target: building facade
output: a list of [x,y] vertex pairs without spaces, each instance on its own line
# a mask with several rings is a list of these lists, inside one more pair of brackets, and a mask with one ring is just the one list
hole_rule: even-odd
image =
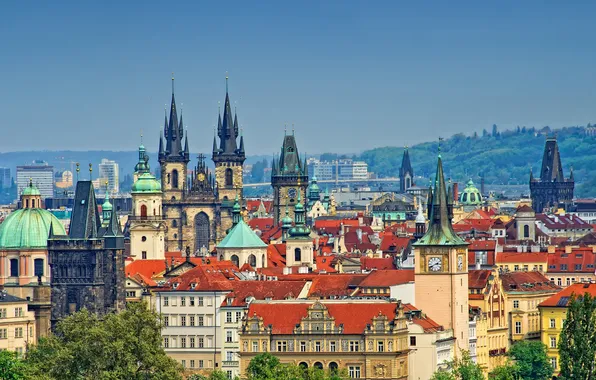
[[332,181],[360,180],[364,181],[368,179],[368,166],[366,162],[362,161],[355,161],[351,159],[341,159],[329,161],[321,161],[312,157],[311,159],[307,160],[308,174],[311,177],[316,177],[322,180]]
[[24,299],[9,295],[6,291],[2,290],[0,293],[0,350],[15,351],[20,358],[27,351],[29,346],[37,343],[35,312],[28,310],[28,302]]
[[30,165],[17,166],[16,183],[17,181],[17,190],[18,194],[21,194],[25,188],[29,186],[30,180],[38,188],[41,194],[42,200],[54,196],[54,168],[45,161],[35,161]]
[[99,174],[100,184],[104,184],[107,183],[107,190],[112,193],[119,193],[119,166],[117,162],[112,160],[106,159],[104,157],[99,165]]

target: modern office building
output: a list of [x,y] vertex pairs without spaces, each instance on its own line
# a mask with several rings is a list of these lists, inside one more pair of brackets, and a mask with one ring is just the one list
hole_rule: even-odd
[[17,166],[17,173],[16,177],[18,194],[21,194],[24,189],[29,186],[30,181],[40,190],[42,199],[54,196],[54,168],[45,161],[36,160],[30,165]]
[[319,180],[364,180],[368,179],[368,165],[363,161],[355,161],[351,159],[344,159],[329,161],[322,161],[312,158],[307,161],[309,176],[311,177],[315,177]]
[[105,186],[106,180],[108,183],[108,188],[111,193],[119,193],[119,167],[118,163],[112,160],[103,159],[99,165],[99,174],[100,188],[95,188],[101,192],[105,192]]
[[4,167],[0,167],[0,188],[4,189],[6,188],[10,188],[11,186],[11,172],[10,168]]

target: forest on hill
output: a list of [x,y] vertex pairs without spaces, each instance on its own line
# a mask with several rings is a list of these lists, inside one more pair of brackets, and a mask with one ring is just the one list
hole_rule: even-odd
[[[440,142],[440,149],[446,175],[455,181],[464,183],[470,178],[479,184],[480,178],[484,176],[486,184],[498,184],[521,185],[529,184],[530,168],[535,174],[540,172],[541,164],[546,137],[557,137],[565,177],[569,177],[571,168],[573,168],[576,185],[575,197],[596,196],[596,136],[592,135],[594,128],[589,123],[587,127],[566,127],[555,131],[546,126],[542,129],[519,127],[513,130],[499,131],[495,124],[490,132],[485,130],[480,135],[476,133],[470,136],[457,134]],[[382,147],[364,151],[359,157],[369,164],[369,170],[381,177],[398,177],[404,150],[403,147]],[[425,183],[416,183],[423,186],[428,185],[428,178],[435,174],[439,141],[418,144],[408,148],[412,165],[415,175],[425,177]]]

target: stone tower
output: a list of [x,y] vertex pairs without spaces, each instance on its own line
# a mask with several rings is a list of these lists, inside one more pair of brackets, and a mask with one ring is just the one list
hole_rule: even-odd
[[406,147],[402,158],[402,162],[400,170],[400,192],[404,193],[404,192],[415,184],[413,182],[414,176],[413,170],[411,166],[408,148]]
[[532,201],[532,208],[538,213],[542,213],[545,209],[563,207],[566,211],[572,203],[574,188],[574,178],[572,169],[569,178],[564,177],[558,146],[556,138],[553,137],[546,140],[543,156],[540,177],[536,178],[530,172],[530,189]]
[[[313,241],[310,235],[310,230],[306,224],[306,213],[302,201],[300,193],[299,192],[297,202],[294,208],[294,226],[289,229],[285,242],[286,244],[286,266],[290,267],[295,266],[302,266],[313,267]],[[285,222],[284,227],[287,225]]]
[[49,261],[51,272],[51,295],[52,307],[51,318],[52,324],[84,307],[90,311],[101,315],[123,309],[125,305],[124,240],[115,210],[111,212],[109,222],[105,227],[101,226],[94,190],[91,181],[79,181],[76,188],[73,211],[68,235],[54,235],[54,229],[51,225],[48,240]]
[[272,175],[271,182],[273,189],[273,210],[274,224],[278,225],[282,217],[283,207],[287,204],[290,218],[294,218],[294,210],[298,200],[298,195],[300,194],[301,199],[307,199],[306,194],[306,190],[308,186],[308,175],[306,161],[301,163],[294,134],[289,135],[285,134],[279,161],[274,158],[272,166]]
[[415,243],[415,297],[417,306],[426,313],[433,316],[438,323],[449,329],[453,329],[458,349],[457,354],[463,349],[468,350],[468,280],[467,243],[454,232],[451,222],[453,211],[453,196],[450,189],[446,189],[441,158],[439,154],[434,191],[428,195],[432,198],[429,204],[429,225],[425,235]]
[[236,196],[242,205],[243,187],[243,164],[245,160],[244,141],[241,135],[239,139],[239,146],[237,141],[239,134],[237,114],[232,117],[232,113],[228,91],[228,79],[226,76],[226,94],[224,103],[223,120],[222,115],[218,115],[218,120],[217,137],[219,137],[219,144],[217,144],[217,139],[214,135],[213,146],[212,159],[215,165],[215,180],[217,185],[217,189],[221,202],[221,221],[223,231],[228,230],[232,224],[232,209]]

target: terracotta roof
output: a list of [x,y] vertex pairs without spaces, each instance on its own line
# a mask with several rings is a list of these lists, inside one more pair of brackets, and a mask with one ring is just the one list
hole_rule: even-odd
[[382,287],[386,288],[395,285],[404,284],[410,282],[414,282],[414,269],[400,269],[398,270],[376,270],[371,272],[360,284],[360,288],[367,288],[371,287],[375,288]]
[[[444,331],[444,327],[439,324],[424,314],[422,312],[421,314],[415,313],[412,319],[412,322],[422,327],[426,333],[431,333],[440,331]],[[403,304],[404,312],[421,311],[413,305],[409,304]]]
[[318,255],[316,257],[315,255],[316,269],[317,272],[324,271],[329,273],[336,272],[337,272],[333,265],[333,261],[335,257],[335,255]]
[[[343,303],[324,303],[330,316],[335,319],[335,326],[343,325],[343,334],[356,335],[364,333],[366,326],[372,323],[373,318],[381,314],[386,316],[391,322],[395,317],[397,305],[395,303],[365,302],[347,302]],[[281,334],[288,335],[292,334],[296,325],[300,323],[303,318],[307,316],[307,310],[313,304],[309,302],[293,303],[279,302],[281,303],[251,303],[249,307],[248,314],[251,318],[254,314],[263,318],[263,322],[265,326],[272,325],[272,334]]]
[[410,237],[398,237],[391,233],[385,233],[382,237],[380,248],[381,251],[386,252],[399,252],[403,249],[406,249],[410,243],[411,239]]
[[374,269],[379,270],[396,269],[393,257],[383,258],[372,258],[365,256],[360,258],[361,265],[361,269],[366,270],[372,270]]
[[482,289],[486,287],[488,283],[489,278],[493,272],[490,270],[469,270],[468,275],[468,285],[469,289]]
[[554,253],[548,254],[548,266],[547,273],[558,273],[562,272],[573,273],[595,273],[596,254],[592,253],[592,248],[588,247],[580,247],[578,248],[573,248],[571,253],[565,253],[565,248],[557,248]]
[[258,230],[257,229],[263,233],[263,232],[271,230],[274,226],[274,219],[272,218],[253,218],[248,221],[248,225],[249,225],[251,229],[256,230]]
[[482,251],[491,250],[495,250],[496,248],[496,243],[498,243],[494,240],[468,240],[469,246],[468,245],[468,250],[478,250]]
[[[233,289],[231,278],[235,276],[231,269],[219,269],[216,267],[209,265],[198,265],[177,277],[169,279],[167,283],[162,287],[158,289],[161,291],[224,291]],[[176,286],[173,284],[179,284]]]
[[166,271],[166,260],[136,260],[125,266],[125,270],[126,276],[131,277],[138,273],[142,274],[144,277],[151,278]]
[[516,209],[516,212],[534,212],[534,211],[530,206],[526,205],[522,205]]
[[272,200],[250,199],[249,198],[246,202],[246,207],[248,211],[252,213],[256,212],[259,208],[261,203],[262,202],[265,209],[267,213],[270,213],[272,206]]
[[236,281],[232,282],[233,290],[226,297],[221,306],[226,306],[239,307],[246,306],[250,297],[256,300],[264,300],[268,298],[275,300],[293,299],[298,297],[306,284],[306,281]]
[[551,230],[556,229],[592,229],[592,226],[577,216],[574,216],[570,214],[562,215],[558,215],[536,214],[536,220],[542,222],[546,228]]
[[249,263],[245,263],[240,269],[240,272],[255,272],[255,270]]
[[[357,288],[357,286],[368,276],[365,274],[322,274],[312,277],[312,283],[307,297],[327,298],[332,297],[350,296]],[[287,276],[290,278],[296,278],[293,276]]]
[[497,264],[530,263],[547,263],[548,259],[548,252],[497,252]]
[[505,292],[514,292],[535,293],[554,292],[559,291],[561,287],[554,285],[542,274],[536,271],[518,271],[514,272],[507,272],[500,275],[502,282],[503,288]]
[[549,298],[541,303],[538,307],[567,307],[570,299],[574,295],[579,296],[587,293],[593,296],[596,296],[596,283],[576,283],[567,287]]
[[285,253],[286,255],[286,246],[284,242],[280,244],[269,244],[267,251],[267,262],[269,267],[286,267]]

